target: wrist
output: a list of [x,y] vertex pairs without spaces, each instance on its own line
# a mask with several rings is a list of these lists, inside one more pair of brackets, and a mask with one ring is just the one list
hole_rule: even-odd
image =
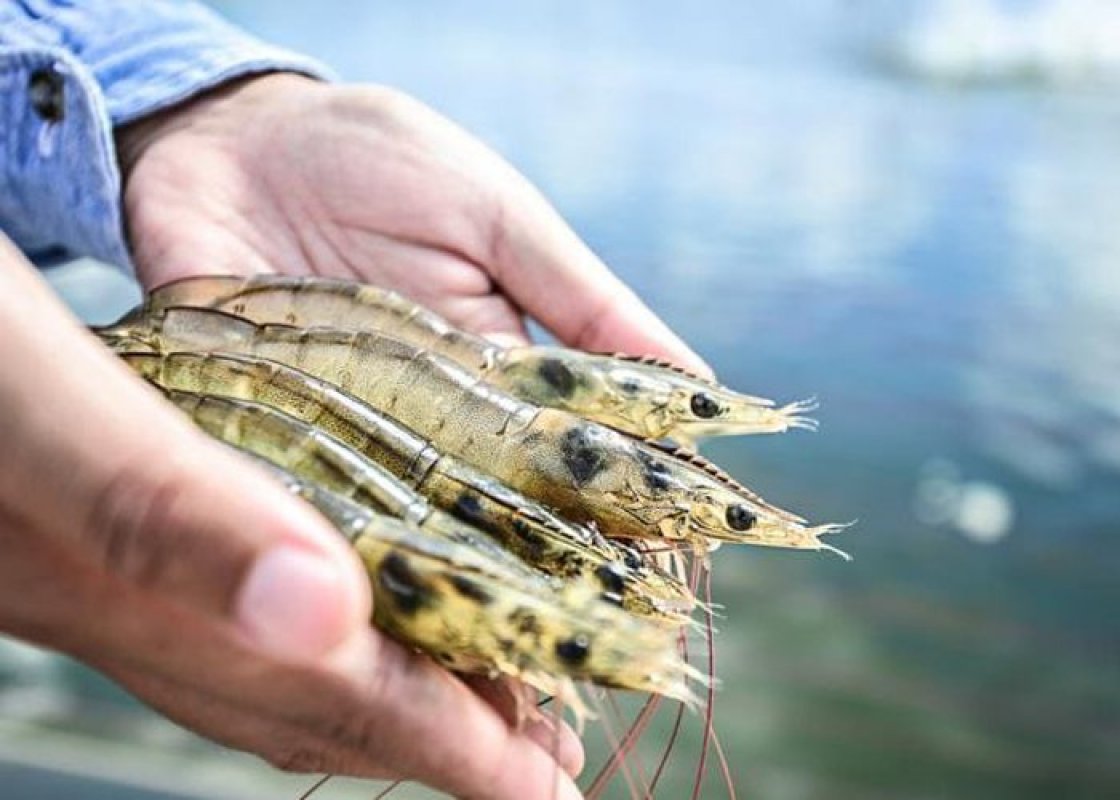
[[160,143],[182,134],[190,134],[219,141],[224,138],[234,141],[254,125],[264,125],[268,122],[269,112],[278,99],[290,97],[292,91],[304,91],[319,84],[318,80],[298,73],[282,72],[269,72],[240,77],[200,93],[170,107],[118,127],[114,133],[117,156],[122,178],[122,189],[127,192],[130,179],[140,161]]

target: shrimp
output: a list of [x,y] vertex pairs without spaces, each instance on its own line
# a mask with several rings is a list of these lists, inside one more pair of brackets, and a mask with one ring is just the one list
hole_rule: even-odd
[[561,696],[582,710],[571,681],[590,681],[600,685],[656,693],[695,707],[696,699],[689,684],[706,685],[706,677],[680,659],[676,631],[637,618],[574,585],[543,593],[540,585],[464,544],[432,536],[406,522],[382,515],[283,470],[272,470],[288,488],[312,504],[351,541],[369,573],[374,593],[374,623],[387,633],[425,652],[447,667],[464,672],[511,675],[544,692]]
[[407,343],[374,333],[320,329],[300,330],[283,325],[258,325],[223,312],[171,307],[160,314],[144,316],[106,331],[107,335],[135,337],[161,352],[205,350],[240,353],[282,362],[330,382],[401,422],[436,446],[581,523],[594,523],[608,536],[626,539],[652,539],[704,548],[718,541],[790,548],[836,551],[820,537],[846,526],[833,525],[808,526],[803,519],[771,505],[696,454],[654,446],[559,409],[540,407],[513,397],[445,358]]
[[184,279],[156,289],[147,300],[151,311],[177,306],[208,307],[229,312],[258,323],[283,323],[303,328],[321,326],[382,332],[444,356],[523,400],[576,413],[635,436],[653,439],[671,438],[683,443],[710,436],[783,432],[792,428],[816,429],[816,422],[804,415],[817,407],[813,401],[795,402],[779,407],[771,400],[735,392],[721,384],[658,359],[623,355],[591,354],[563,347],[545,346],[502,347],[456,327],[433,312],[393,292],[357,283],[309,277],[256,276],[248,278],[218,276]]
[[137,373],[163,388],[253,402],[274,408],[318,429],[373,460],[430,501],[498,539],[509,550],[557,579],[594,578],[606,594],[636,613],[673,617],[674,612],[687,612],[696,603],[685,584],[641,560],[638,555],[604,539],[593,530],[567,522],[541,505],[472,467],[437,451],[431,444],[401,424],[325,382],[287,366],[248,356],[188,353],[168,354],[126,353],[121,356]]
[[375,463],[353,451],[327,434],[272,408],[257,403],[163,388],[164,394],[202,429],[219,440],[255,455],[367,507],[401,519],[432,534],[472,547],[540,585],[549,585],[546,576],[526,564],[475,528],[433,507],[422,497]]

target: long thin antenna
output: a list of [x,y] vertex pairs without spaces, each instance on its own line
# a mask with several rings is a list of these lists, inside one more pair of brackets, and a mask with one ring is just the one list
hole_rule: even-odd
[[603,729],[612,754],[608,762],[600,772],[587,794],[588,800],[594,800],[598,792],[602,791],[603,786],[599,784],[599,780],[605,776],[604,784],[612,777],[616,770],[620,767],[632,799],[643,797],[640,793],[625,759],[624,743],[631,741],[631,736],[636,726],[632,725],[621,741],[616,738],[611,728],[610,719],[596,692],[589,693],[591,701],[602,721]]
[[395,781],[376,795],[372,800],[384,800],[388,795],[406,782],[404,779]]
[[[705,776],[707,757],[713,730],[715,681],[710,679],[707,689],[705,716],[705,727],[702,746],[691,800],[699,800]],[[707,635],[707,650],[709,675],[715,675],[715,659],[713,613],[710,609],[705,611],[705,624]],[[711,569],[704,570],[705,596],[706,603],[711,603]]]
[[332,774],[328,773],[315,781],[304,793],[299,796],[298,800],[307,800],[333,777]]

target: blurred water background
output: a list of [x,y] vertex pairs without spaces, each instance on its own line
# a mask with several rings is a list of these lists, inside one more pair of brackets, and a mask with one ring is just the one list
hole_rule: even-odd
[[[387,0],[274,3],[244,0],[218,6],[261,36],[321,57],[347,79],[386,82],[411,92],[475,132],[538,183],[590,244],[734,386],[783,399],[819,396],[821,433],[713,443],[708,453],[772,500],[821,520],[860,520],[838,543],[856,560],[724,548],[717,554],[715,592],[727,610],[719,638],[717,727],[745,798],[1099,798],[1120,796],[1120,77],[1120,6],[1089,0],[1022,1],[846,0],[665,2]],[[306,781],[280,780],[246,757],[223,755],[133,705],[115,688],[68,662],[0,642],[0,753],[23,760],[112,765],[115,777],[175,773],[177,790],[206,797],[295,796]],[[136,296],[123,277],[86,264],[51,277],[86,319],[110,318]],[[692,717],[660,798],[687,797],[697,753],[697,720]],[[374,794],[367,786],[325,789],[323,798]],[[713,774],[702,796],[724,797]],[[591,739],[593,766],[604,745]]]

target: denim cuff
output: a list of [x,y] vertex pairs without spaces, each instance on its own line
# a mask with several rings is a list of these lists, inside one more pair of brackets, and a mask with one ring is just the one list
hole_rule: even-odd
[[323,79],[333,78],[329,70],[312,59],[269,45],[243,32],[199,3],[168,0],[22,0],[0,6],[0,228],[39,264],[87,255],[131,270],[121,207],[121,180],[113,139],[113,128],[159,111],[240,76],[272,71],[292,71]]

